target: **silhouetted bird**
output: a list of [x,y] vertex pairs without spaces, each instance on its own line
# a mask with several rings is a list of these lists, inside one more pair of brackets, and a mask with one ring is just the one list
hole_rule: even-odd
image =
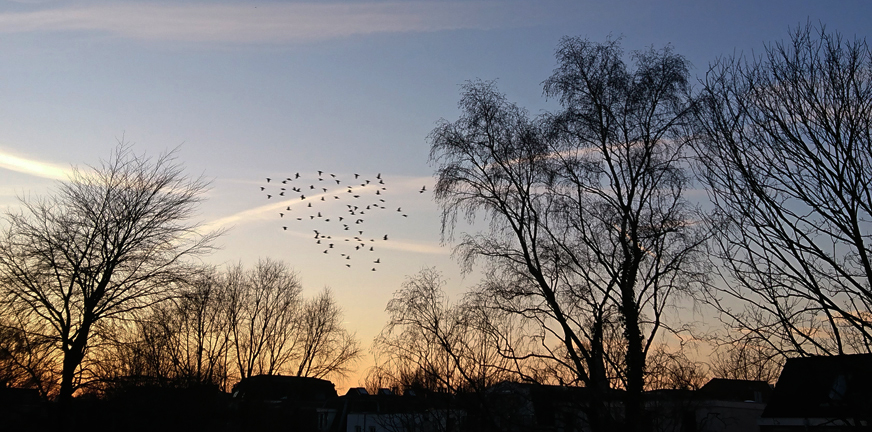
[[357,179],[359,178],[359,174],[355,173],[354,175],[356,180]]
[[264,191],[265,189],[265,187],[260,187],[261,191]]
[[323,172],[324,171],[320,171],[319,169],[318,174],[320,176],[321,176]]
[[283,229],[286,230],[287,230],[287,226],[283,226]]
[[426,189],[426,186],[422,186],[422,189],[418,192],[420,193],[424,193]]
[[270,199],[272,195],[269,195],[268,193],[267,198]]
[[376,263],[380,263],[380,257],[379,259],[377,259],[373,262]]
[[266,178],[267,183],[269,183],[271,179],[272,178]]
[[387,233],[384,237],[384,240],[388,240],[388,236]]
[[284,213],[280,213],[280,217],[283,217],[284,215]]

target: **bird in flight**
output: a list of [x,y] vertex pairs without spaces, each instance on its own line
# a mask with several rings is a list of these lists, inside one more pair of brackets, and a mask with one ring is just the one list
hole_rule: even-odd
[[[290,188],[301,201],[307,201],[307,207],[311,209],[308,223],[303,215],[295,218],[298,224],[311,224],[318,227],[314,232],[314,243],[321,247],[327,246],[326,241],[334,241],[326,249],[322,249],[323,254],[337,257],[341,256],[348,260],[356,253],[365,251],[374,252],[374,239],[363,239],[362,236],[372,222],[356,217],[367,212],[377,213],[376,210],[388,208],[385,203],[390,201],[388,189],[381,186],[387,182],[381,172],[373,177],[359,172],[347,174],[354,176],[352,180],[342,181],[342,175],[321,170],[307,170],[303,172],[297,172],[290,176],[267,177],[267,184],[261,185],[261,191],[271,200],[274,196],[279,200],[291,198],[285,194],[285,185],[289,182],[297,180],[300,186]],[[305,182],[309,183],[310,194],[316,193],[315,181],[332,180],[336,181],[336,189],[346,187],[348,195],[337,194],[328,187],[318,186],[324,194],[318,193],[320,200],[312,199],[311,195],[307,198],[302,192]],[[350,224],[353,219],[359,236],[347,236],[339,235],[336,240],[325,240],[331,238],[331,230],[340,231],[350,231]],[[279,224],[284,231],[294,231],[288,222],[294,218],[283,219],[292,209],[292,205],[286,205],[285,211],[279,212],[279,218],[286,224]],[[354,202],[359,205],[348,204],[346,208],[340,208],[326,200],[326,196],[333,196],[335,200],[346,200],[342,204]],[[375,256],[374,264],[381,264],[381,257]],[[347,201],[349,198],[362,199],[362,201]],[[388,241],[389,233],[383,235],[383,240]],[[427,190],[425,185],[418,191],[422,193]],[[329,249],[336,249],[336,254],[330,254]],[[378,222],[378,216],[372,216],[372,220]],[[377,181],[379,186],[370,188]],[[396,208],[403,216],[401,207]],[[275,184],[271,183],[274,178],[278,180]],[[333,211],[346,214],[340,216]],[[349,218],[349,214],[357,218]],[[345,265],[350,268],[350,264]]]

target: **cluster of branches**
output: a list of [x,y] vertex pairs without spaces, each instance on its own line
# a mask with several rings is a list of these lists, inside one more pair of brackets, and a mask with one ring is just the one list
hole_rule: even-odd
[[347,375],[360,353],[359,342],[341,325],[343,317],[330,291],[326,289],[310,300],[301,296],[302,287],[294,273],[283,263],[264,258],[248,271],[238,264],[222,271],[207,267],[179,296],[151,309],[148,314],[136,320],[131,328],[126,328],[114,342],[115,354],[103,357],[103,363],[112,366],[100,376],[111,384],[137,377],[145,377],[152,382],[182,386],[215,385],[225,390],[240,379],[261,374],[280,374],[321,378]]
[[[672,330],[664,318],[676,295],[690,292],[703,279],[702,250],[706,236],[704,230],[694,222],[692,209],[683,195],[689,182],[681,133],[690,119],[688,62],[668,48],[633,52],[634,67],[628,66],[616,40],[600,44],[576,38],[566,38],[557,50],[558,67],[545,83],[545,94],[559,99],[564,110],[534,118],[504,98],[491,83],[473,82],[464,87],[459,121],[442,123],[430,134],[431,157],[437,166],[436,198],[443,210],[443,235],[450,240],[459,215],[471,220],[483,214],[491,225],[488,231],[462,234],[455,251],[467,268],[482,259],[488,271],[486,279],[474,293],[479,305],[491,311],[510,314],[536,326],[540,343],[533,350],[513,351],[510,360],[535,358],[546,363],[566,385],[583,385],[603,394],[610,388],[625,388],[628,431],[639,429],[647,358],[661,330]],[[595,429],[611,427],[615,420],[600,401],[587,415]]]
[[57,396],[64,407],[77,389],[105,387],[107,379],[142,377],[179,384],[208,383],[226,387],[230,380],[257,374],[282,372],[315,377],[346,373],[361,351],[353,335],[341,327],[342,313],[327,289],[310,301],[301,298],[301,285],[291,269],[279,262],[262,259],[252,271],[236,266],[223,272],[198,264],[196,259],[212,250],[212,241],[221,234],[191,222],[208,183],[187,177],[171,152],[154,159],[133,153],[128,145],[120,144],[110,159],[95,167],[74,170],[70,180],[58,184],[56,193],[46,198],[22,198],[20,211],[6,214],[0,246],[0,378],[5,384],[38,388],[45,397]]
[[407,279],[388,304],[389,322],[373,342],[373,350],[380,362],[367,375],[367,386],[375,390],[379,388],[393,388],[399,391],[429,391],[455,393],[481,391],[494,384],[534,370],[528,362],[514,361],[502,353],[518,344],[510,338],[521,334],[512,327],[511,316],[495,314],[482,309],[467,301],[452,304],[443,290],[447,282],[436,269],[425,269]]
[[[465,270],[482,263],[485,279],[455,306],[444,298],[439,277],[428,270],[410,279],[387,307],[392,318],[377,343],[391,359],[376,374],[404,384],[421,383],[457,391],[489,382],[483,376],[586,386],[604,397],[610,389],[623,389],[625,413],[618,418],[594,397],[586,415],[594,430],[644,430],[642,392],[654,388],[698,388],[707,375],[773,381],[787,356],[868,352],[872,346],[872,263],[870,245],[872,166],[872,55],[865,41],[850,41],[807,25],[791,34],[791,43],[769,45],[761,59],[722,59],[711,68],[697,95],[690,89],[687,61],[670,49],[634,51],[630,68],[617,41],[598,43],[576,38],[563,39],[557,51],[558,68],[544,83],[544,94],[561,102],[562,110],[533,117],[500,94],[491,82],[472,82],[463,87],[458,121],[442,121],[430,135],[431,160],[437,167],[436,199],[442,210],[443,239],[455,243],[455,253]],[[659,336],[670,333],[682,340],[685,323],[672,312],[677,300],[691,297],[715,308],[727,327],[713,337],[718,345],[709,366],[695,361]],[[707,213],[689,204],[685,194],[694,180],[706,186],[713,210]],[[461,218],[472,224],[482,216],[487,222],[486,230],[455,232]]]
[[789,42],[770,44],[760,58],[724,58],[709,70],[697,105],[694,144],[699,162],[696,169],[714,207],[710,225],[716,230],[710,251],[722,279],[708,291],[708,299],[731,330],[720,337],[728,351],[745,346],[754,347],[756,358],[773,358],[780,362],[784,357],[872,352],[872,194],[872,52],[864,39],[845,40],[841,35],[807,25],[792,32]]

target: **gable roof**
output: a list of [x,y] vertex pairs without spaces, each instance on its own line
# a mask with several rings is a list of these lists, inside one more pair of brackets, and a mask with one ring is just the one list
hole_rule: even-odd
[[743,402],[747,401],[760,402],[767,402],[773,390],[766,381],[713,378],[699,390],[699,396],[708,399]]
[[872,411],[872,354],[856,354],[854,355],[824,356],[788,359],[780,376],[770,401],[763,413],[761,418],[810,418],[855,419]]

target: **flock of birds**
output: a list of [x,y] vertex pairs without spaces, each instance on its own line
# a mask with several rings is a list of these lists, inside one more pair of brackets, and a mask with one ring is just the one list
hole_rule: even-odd
[[[284,178],[266,178],[266,184],[259,187],[267,199],[293,200],[278,215],[282,222],[282,230],[287,231],[295,223],[313,222],[317,228],[312,228],[314,243],[321,246],[324,254],[335,256],[349,269],[363,260],[368,264],[374,264],[370,271],[377,271],[377,265],[382,262],[378,254],[379,242],[389,241],[389,234],[382,232],[375,234],[365,229],[366,223],[375,213],[388,211],[404,218],[409,217],[400,207],[388,209],[386,198],[388,190],[380,172],[373,178],[366,178],[355,172],[353,181],[345,182],[332,173],[317,170],[317,177],[302,176],[299,172]],[[340,200],[344,205],[337,215],[335,203]],[[427,192],[424,185],[418,193]]]

